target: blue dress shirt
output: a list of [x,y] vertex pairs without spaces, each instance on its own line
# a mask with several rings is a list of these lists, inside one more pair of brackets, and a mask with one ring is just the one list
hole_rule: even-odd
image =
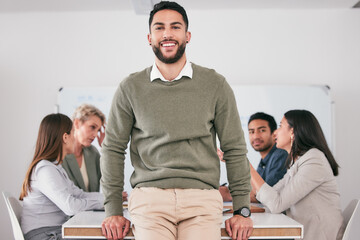
[[287,170],[285,166],[285,162],[287,158],[288,154],[285,150],[281,149],[278,149],[275,144],[265,158],[261,160],[258,166],[257,171],[267,184],[271,186],[275,185],[280,179],[282,179],[285,174]]

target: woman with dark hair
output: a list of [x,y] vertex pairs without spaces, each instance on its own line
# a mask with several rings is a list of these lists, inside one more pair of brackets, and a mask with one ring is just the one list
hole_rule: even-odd
[[34,156],[32,161],[27,171],[23,184],[20,198],[23,202],[23,210],[21,218],[21,225],[25,240],[31,240],[62,239],[61,232],[61,225],[67,221],[68,217],[85,210],[99,209],[103,207],[104,196],[99,192],[87,193],[76,187],[67,175],[61,164],[65,155],[74,152],[74,136],[72,126],[72,121],[66,116],[62,114],[50,114],[43,119],[40,125]]
[[282,180],[272,187],[266,184],[253,167],[251,165],[251,183],[256,192],[256,198],[273,213],[280,213],[286,210],[286,214],[295,220],[304,225],[304,240],[333,240],[342,238],[343,230],[343,218],[341,214],[340,203],[340,196],[335,176],[337,176],[339,167],[334,158],[327,144],[321,128],[317,120],[313,114],[306,110],[291,110],[286,113],[281,121],[280,127],[276,132],[276,139],[277,147],[286,150],[289,154],[287,162],[288,171]]

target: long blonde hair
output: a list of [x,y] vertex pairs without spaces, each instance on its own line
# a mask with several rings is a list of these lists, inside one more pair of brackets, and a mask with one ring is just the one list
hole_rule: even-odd
[[63,159],[63,137],[64,133],[70,134],[72,127],[72,122],[70,118],[65,115],[59,113],[57,114],[50,114],[45,117],[42,121],[40,125],[36,144],[34,156],[32,161],[27,171],[25,178],[23,182],[22,189],[19,199],[23,200],[31,190],[31,176],[36,165],[42,160],[47,160],[51,162],[58,161],[57,164],[61,164]]

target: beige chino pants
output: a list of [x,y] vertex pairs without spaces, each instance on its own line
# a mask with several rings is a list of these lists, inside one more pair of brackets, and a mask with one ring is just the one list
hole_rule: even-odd
[[136,188],[131,191],[128,205],[131,219],[133,225],[132,227],[136,240],[197,240],[201,239],[212,240],[219,240],[221,237],[222,210],[223,204],[222,198],[218,190],[184,189],[170,189],[148,188]]

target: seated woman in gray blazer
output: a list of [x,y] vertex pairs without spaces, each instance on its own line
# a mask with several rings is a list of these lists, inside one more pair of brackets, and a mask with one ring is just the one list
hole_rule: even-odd
[[311,112],[304,110],[291,110],[286,113],[282,119],[279,128],[276,132],[276,139],[277,147],[284,149],[289,153],[288,159],[286,163],[288,170],[285,176],[277,184],[272,187],[265,183],[255,169],[251,165],[251,183],[256,192],[256,198],[273,213],[280,213],[286,210],[286,214],[295,220],[304,225],[304,240],[333,240],[342,238],[343,230],[343,219],[340,207],[340,196],[335,176],[338,175],[338,165],[330,151],[321,128],[316,118]]
[[75,142],[75,148],[73,154],[66,155],[62,165],[69,177],[74,183],[78,187],[87,192],[98,192],[100,189],[100,180],[101,176],[100,165],[100,154],[96,147],[91,144],[97,137],[100,147],[105,135],[104,130],[105,116],[99,109],[92,105],[88,104],[83,104],[74,111],[73,119]]
[[[62,165],[69,177],[74,183],[78,187],[87,192],[100,192],[100,186],[101,172],[100,169],[100,154],[96,147],[91,144],[97,138],[100,147],[105,136],[105,116],[99,109],[92,105],[88,104],[81,104],[75,111],[73,115],[74,132],[75,140],[75,149],[73,154],[66,155]],[[123,200],[127,202],[127,193],[123,191]]]
[[79,212],[83,211],[103,208],[104,196],[98,192],[85,192],[74,185],[67,175],[61,164],[65,155],[74,152],[74,132],[72,128],[72,121],[66,116],[62,114],[50,114],[43,119],[40,125],[34,156],[32,161],[27,171],[23,184],[20,198],[23,202],[23,208],[21,216],[21,226],[25,240],[55,240],[62,239],[61,232],[62,224],[66,222],[70,216],[74,215]]

